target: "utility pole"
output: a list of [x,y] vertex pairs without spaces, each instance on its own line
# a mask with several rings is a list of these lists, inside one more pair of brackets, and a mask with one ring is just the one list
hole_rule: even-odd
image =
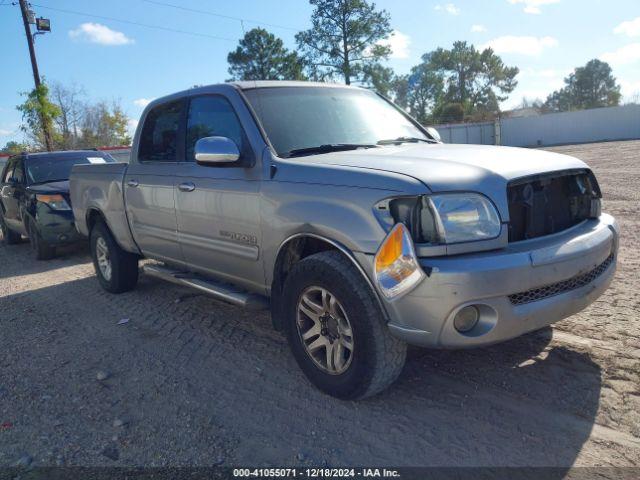
[[[40,87],[41,83],[37,63],[33,38],[30,27],[28,6],[26,0],[19,0],[24,26],[28,44],[36,91]],[[53,151],[53,144],[50,130],[42,112],[40,112],[40,119],[45,141],[45,144],[48,151]],[[43,99],[38,95],[40,103]],[[41,102],[41,108],[43,106]]]

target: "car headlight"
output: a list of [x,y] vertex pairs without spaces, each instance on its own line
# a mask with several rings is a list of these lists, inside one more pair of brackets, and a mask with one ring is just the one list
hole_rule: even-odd
[[407,292],[417,285],[425,276],[425,274],[419,264],[415,253],[411,237],[404,224],[398,223],[392,229],[381,244],[375,256],[374,263],[374,271],[376,280],[383,294],[388,298],[393,298]]
[[491,239],[499,236],[501,227],[500,218],[496,209],[492,202],[481,194],[471,193],[455,193],[435,195],[425,197],[433,213],[437,231],[442,243],[455,243]]
[[383,200],[375,205],[374,212],[384,227],[390,229],[397,223],[403,223],[416,243],[421,244],[439,245],[490,239],[499,237],[501,229],[501,221],[495,206],[487,197],[478,193],[469,192],[467,193],[448,193],[420,196],[396,197]]
[[44,203],[54,210],[61,210],[65,211],[72,210],[62,195],[58,194],[37,194],[36,199],[40,202]]

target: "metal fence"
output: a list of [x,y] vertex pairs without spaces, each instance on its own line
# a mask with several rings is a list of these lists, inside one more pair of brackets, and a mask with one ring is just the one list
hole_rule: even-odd
[[504,118],[494,123],[452,124],[435,126],[444,142],[449,143],[496,144],[502,145],[528,147],[617,140],[640,139],[640,105],[621,106],[516,118]]
[[448,143],[483,144],[492,145],[496,144],[495,135],[496,131],[494,122],[485,122],[481,123],[453,124],[439,125],[435,127],[441,135],[443,142]]

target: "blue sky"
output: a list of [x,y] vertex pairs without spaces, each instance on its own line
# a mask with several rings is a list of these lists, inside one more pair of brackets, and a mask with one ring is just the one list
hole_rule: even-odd
[[[47,80],[82,86],[90,100],[119,100],[130,118],[132,128],[146,101],[194,85],[220,82],[228,78],[226,58],[245,30],[260,24],[282,38],[288,47],[295,48],[295,32],[309,27],[310,6],[306,0],[237,0],[233,2],[208,0],[129,0],[91,1],[69,0],[37,0],[32,3],[36,15],[51,18],[52,33],[36,37],[36,48],[41,73]],[[507,108],[519,103],[523,97],[544,99],[549,92],[562,86],[562,78],[594,57],[609,61],[627,99],[640,91],[640,0],[455,0],[451,1],[405,0],[378,0],[377,5],[390,13],[395,34],[391,40],[394,53],[388,63],[399,73],[405,73],[420,60],[422,54],[441,46],[447,48],[456,40],[466,40],[478,46],[492,45],[507,64],[520,67],[519,86],[502,107]],[[0,57],[2,68],[0,84],[0,146],[10,140],[21,140],[20,115],[14,107],[22,101],[19,92],[32,89],[33,83],[19,7],[11,5],[11,0],[0,0]],[[167,3],[245,20],[196,13],[160,5]],[[190,32],[186,34],[125,23],[116,19]]]

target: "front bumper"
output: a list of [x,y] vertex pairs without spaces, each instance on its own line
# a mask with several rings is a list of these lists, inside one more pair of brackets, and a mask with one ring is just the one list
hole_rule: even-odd
[[39,232],[44,241],[53,246],[59,246],[76,243],[85,239],[76,231],[74,217],[72,211],[53,211],[48,206],[40,204],[37,208],[36,215],[36,224]]
[[[594,301],[607,289],[615,273],[619,233],[614,217],[604,214],[599,219],[589,220],[558,234],[533,240],[515,243],[502,250],[447,257],[420,259],[420,263],[429,274],[416,288],[406,295],[391,301],[383,300],[389,317],[389,328],[394,335],[413,345],[443,348],[462,348],[494,344],[543,327],[567,317],[585,308]],[[480,312],[480,322],[470,332],[460,333],[452,326],[455,313],[467,305],[476,305]],[[367,268],[372,269],[372,257],[367,255]]]

